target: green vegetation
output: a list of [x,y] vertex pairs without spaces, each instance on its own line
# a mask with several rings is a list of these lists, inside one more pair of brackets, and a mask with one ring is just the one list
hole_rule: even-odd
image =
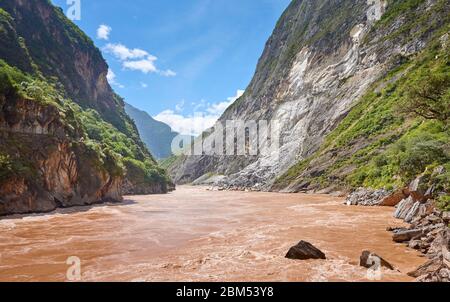
[[164,169],[159,167],[153,162],[148,160],[142,161],[138,161],[131,158],[127,158],[123,161],[129,173],[133,175],[135,180],[137,184],[154,183],[168,183],[169,180]]
[[[99,82],[106,72],[107,66],[100,52],[89,37],[64,15],[62,10],[53,6],[50,0],[28,1],[23,5],[15,1],[1,1],[0,16],[0,82],[0,112],[8,109],[2,105],[20,103],[24,105],[38,103],[44,112],[58,124],[58,133],[42,136],[41,140],[47,143],[40,148],[56,146],[61,141],[69,142],[72,150],[82,162],[115,176],[125,176],[133,183],[153,185],[155,181],[164,184],[168,180],[165,172],[158,168],[157,164],[141,140],[133,122],[125,112],[123,100],[111,90],[107,84]],[[35,164],[30,159],[38,149],[30,148],[35,143],[15,132],[13,136],[4,129],[0,129],[2,144],[0,148],[0,177],[17,176],[27,177],[36,172]],[[9,118],[16,113],[9,112]],[[24,144],[21,140],[29,142]],[[17,115],[23,114],[18,111]]]
[[[448,26],[450,19],[450,15],[444,15],[439,13],[448,9],[449,4],[447,0],[437,0],[437,3],[432,6],[427,6],[427,0],[391,0],[389,2],[387,11],[372,29],[371,34],[375,33],[379,29],[387,28],[400,18],[407,20],[408,21],[401,24],[382,38],[383,42],[389,40],[394,42],[400,37],[406,41],[411,41],[426,36],[431,32],[438,30],[444,26]],[[370,40],[373,36],[369,34],[366,38],[366,41]]]
[[438,207],[443,210],[446,211],[450,211],[450,195],[448,194],[444,195],[442,195],[438,197]]
[[[61,122],[64,126],[67,138],[71,141],[73,148],[83,161],[90,163],[114,176],[126,176],[134,183],[145,184],[160,183],[164,184],[168,181],[165,171],[159,168],[145,147],[137,143],[138,137],[121,132],[111,124],[104,121],[98,112],[93,109],[84,109],[77,104],[68,99],[64,98],[64,92],[61,85],[48,82],[44,78],[26,74],[14,67],[10,66],[0,59],[0,106],[7,100],[11,101],[22,99],[38,103],[43,106],[48,106],[56,108]],[[33,164],[26,158],[31,158],[32,151],[18,139],[4,138],[5,142],[0,149],[0,182],[13,176],[26,178],[37,174]],[[49,145],[55,145],[54,141]]]
[[4,10],[0,8],[0,41],[3,43],[0,43],[0,50],[1,58],[5,60],[11,64],[18,67],[22,70],[29,72],[33,71],[33,63],[30,57],[23,38],[17,35],[17,33],[14,27],[14,21],[12,17]]
[[[2,143],[0,145],[0,183],[16,178],[35,179],[38,177],[38,172],[32,160],[32,156],[35,151],[36,144],[28,140],[28,138],[23,136],[9,136],[0,131],[0,138]],[[49,149],[53,147],[49,142],[49,138],[44,138],[38,143],[43,149]]]
[[363,164],[351,174],[347,178],[348,183],[353,187],[364,186],[378,188],[386,188],[390,189],[396,186],[401,186],[406,184],[424,171],[427,167],[447,163],[450,159],[450,155],[448,151],[449,134],[444,132],[444,126],[440,123],[436,122],[424,121],[419,126],[411,129],[396,142],[388,146],[387,151],[377,150],[378,155],[372,157],[365,157],[364,160],[368,160],[367,164]]
[[410,83],[410,87],[406,94],[406,96],[399,106],[399,110],[404,113],[425,118],[426,119],[435,119],[447,123],[450,119],[450,73],[443,72],[438,70],[432,70],[431,73],[425,73],[419,76]]
[[20,97],[27,99],[36,101],[44,105],[51,105],[58,106],[63,95],[59,92],[56,84],[52,84],[44,80],[43,76],[34,76],[24,73],[16,67],[12,67],[3,60],[0,59],[0,94],[7,96]]
[[[437,177],[440,192],[449,192],[450,154],[450,130],[448,120],[450,105],[450,54],[449,43],[443,43],[440,39],[446,31],[440,31],[427,49],[420,54],[402,61],[401,65],[371,87],[368,92],[354,107],[340,124],[326,139],[321,149],[311,157],[295,165],[284,175],[276,181],[276,186],[282,187],[294,182],[304,181],[320,187],[335,185],[351,188],[364,187],[393,189],[407,184],[418,175],[439,165],[446,167],[446,174]],[[307,170],[326,160],[330,162],[325,171],[316,175],[308,175]],[[448,194],[439,197],[441,207],[449,207]],[[336,154],[331,161],[327,159],[331,154]]]
[[164,159],[160,161],[159,162],[160,167],[164,169],[169,169],[171,167],[179,160],[180,156],[173,155],[168,158]]
[[426,2],[426,0],[389,0],[388,3],[388,9],[381,19],[377,25],[380,26],[384,26],[389,25],[393,22],[399,18],[399,16],[405,14],[405,12],[408,12],[408,16],[412,16],[415,10],[422,4]]

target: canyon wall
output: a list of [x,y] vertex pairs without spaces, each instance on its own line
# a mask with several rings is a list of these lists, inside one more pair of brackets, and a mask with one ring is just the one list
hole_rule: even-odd
[[[378,87],[379,91],[402,76],[388,79],[390,73],[402,66],[406,61],[411,61],[434,41],[448,31],[449,1],[394,1],[338,0],[334,1],[294,0],[283,14],[270,38],[260,59],[254,76],[243,96],[230,107],[219,120],[223,125],[228,120],[277,120],[281,123],[280,150],[276,154],[249,156],[180,156],[171,167],[171,174],[177,183],[188,183],[201,179],[200,183],[208,183],[214,178],[216,185],[227,188],[294,191],[307,190],[320,190],[335,183],[346,187],[344,178],[356,168],[351,165],[345,166],[341,174],[333,176],[322,184],[324,172],[344,152],[344,148],[331,150],[323,160],[307,167],[306,161],[324,147],[327,138],[363,99],[366,94],[377,91],[376,83],[387,80]],[[354,142],[356,146],[352,150],[345,149],[346,153],[354,153],[365,147]],[[300,162],[302,166],[292,170]]]
[[2,0],[0,6],[0,215],[50,211],[56,208],[91,204],[108,201],[122,201],[122,194],[146,194],[167,192],[169,181],[165,173],[157,164],[141,140],[134,122],[125,112],[123,100],[113,91],[107,81],[108,67],[100,52],[83,32],[65,16],[61,9],[55,7],[47,0],[24,1],[20,0]]

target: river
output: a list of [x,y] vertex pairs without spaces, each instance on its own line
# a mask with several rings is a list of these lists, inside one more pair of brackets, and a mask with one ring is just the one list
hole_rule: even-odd
[[[392,217],[393,208],[350,207],[343,205],[343,199],[327,195],[286,194],[246,192],[221,192],[209,191],[205,188],[184,186],[167,195],[129,196],[124,203],[65,209],[42,215],[7,217],[0,220],[0,281],[67,281],[67,270],[72,266],[65,263],[70,256],[80,260],[81,281],[368,281],[367,269],[358,266],[360,253],[366,249],[376,252],[395,266],[399,271],[382,271],[382,281],[413,281],[406,274],[426,261],[418,253],[392,241],[391,236],[385,229],[389,226],[398,226],[403,224]],[[284,258],[287,250],[301,240],[308,241],[324,251],[328,260],[295,261]]]

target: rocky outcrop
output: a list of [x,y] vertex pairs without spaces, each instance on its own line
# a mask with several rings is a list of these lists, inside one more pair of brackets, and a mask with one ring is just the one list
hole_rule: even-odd
[[[27,54],[21,64],[16,67],[26,72],[30,73],[38,70],[47,78],[53,77],[58,79],[63,86],[67,96],[76,101],[84,107],[94,108],[107,120],[119,128],[123,127],[124,113],[123,105],[115,95],[108,83],[106,78],[108,67],[99,50],[95,47],[90,39],[78,27],[68,20],[60,8],[55,7],[49,1],[43,0],[28,1],[18,0],[3,0],[0,4],[0,8],[4,9],[12,17],[14,30],[22,40],[22,45],[14,49],[2,51],[0,56],[13,66],[17,52],[25,50]],[[25,62],[36,69],[31,68],[23,69]]]
[[153,184],[144,183],[140,183],[133,182],[128,179],[125,179],[121,187],[123,195],[141,195],[160,194],[164,194],[170,191],[176,190],[174,185],[161,182],[156,182]]
[[421,266],[416,270],[412,272],[408,273],[408,275],[414,278],[419,282],[450,282],[450,266],[444,263],[444,260],[441,258],[438,258],[431,260]]
[[431,247],[427,255],[431,260],[424,264],[414,271],[407,274],[412,277],[417,278],[417,281],[422,282],[450,282],[450,230],[447,226],[447,230],[443,229],[438,231],[436,237],[429,236],[428,239],[435,237],[431,243]]
[[18,99],[13,101],[6,101],[0,109],[0,148],[1,154],[8,154],[11,165],[19,167],[12,171],[2,171],[2,178],[0,182],[0,215],[19,214],[34,212],[49,212],[59,207],[80,206],[109,201],[116,202],[122,200],[121,190],[122,178],[111,174],[106,169],[102,169],[95,161],[99,159],[94,156],[88,156],[86,146],[81,143],[77,144],[69,138],[69,131],[74,131],[66,126],[61,119],[60,113],[54,106],[44,106],[33,100]]
[[365,188],[359,188],[359,189],[350,194],[347,198],[345,203],[350,206],[351,205],[356,206],[354,205],[369,206],[380,206],[386,198],[390,197],[390,192],[383,190],[373,190]]
[[377,190],[366,188],[359,188],[348,195],[345,204],[350,205],[373,206],[382,206],[397,207],[394,215],[396,218],[411,222],[415,217],[430,213],[434,208],[434,203],[432,200],[435,195],[446,194],[445,192],[435,192],[436,188],[436,184],[432,181],[445,172],[444,167],[438,165],[431,174],[427,171],[412,181],[409,187],[393,192],[393,193],[383,189]]
[[423,230],[419,229],[399,229],[395,231],[394,232],[393,239],[394,241],[399,243],[408,242],[414,239],[418,239],[421,238],[424,233]]
[[429,213],[434,209],[434,201],[428,201],[424,203],[419,202],[413,200],[415,199],[411,196],[406,199],[400,202],[394,214],[394,217],[401,219],[409,223],[413,222],[413,219],[419,216]]
[[[411,225],[407,228],[390,228],[387,230],[393,232],[393,241],[406,244],[411,248],[419,251],[427,256],[431,260],[408,275],[415,277],[419,281],[445,282],[449,281],[449,263],[450,251],[449,246],[450,230],[449,226],[450,220],[450,213],[437,209],[436,204],[432,197],[447,193],[437,191],[438,186],[435,181],[441,175],[445,172],[444,167],[439,166],[430,171],[426,171],[411,182],[407,188],[398,191],[394,193],[390,193],[384,190],[374,190],[361,188],[350,194],[346,201],[346,205],[380,206],[396,206],[394,217],[403,220]],[[371,265],[367,264],[367,260],[371,253],[367,251],[361,256],[361,265],[366,267]],[[377,255],[383,264],[383,259]]]
[[[48,0],[25,1],[19,0],[0,0],[0,37],[2,41],[0,48],[0,215],[46,212],[59,207],[79,206],[108,201],[121,201],[123,189],[132,194],[166,193],[169,186],[164,170],[160,169],[143,143],[133,122],[125,112],[123,100],[115,94],[107,81],[108,67],[100,52],[89,38],[58,9]],[[127,169],[127,163],[136,170]]]
[[359,188],[351,193],[347,196],[345,204],[349,205],[372,206],[379,206],[394,207],[401,203],[404,199],[408,198],[410,194],[408,189],[399,190],[393,193],[383,189],[377,190],[370,189],[366,188]]
[[317,248],[312,245],[311,243],[303,241],[300,241],[297,245],[292,247],[288,252],[286,256],[286,258],[296,260],[322,259],[326,259],[326,257],[324,253]]
[[439,166],[433,169],[431,174],[427,171],[413,180],[408,188],[403,191],[405,198],[397,206],[394,216],[399,219],[405,220],[406,222],[411,223],[416,218],[431,214],[435,207],[433,199],[434,195],[439,195],[433,193],[446,194],[445,192],[435,192],[436,186],[434,181],[438,176],[443,174],[445,171],[444,167]]
[[406,243],[410,248],[415,249],[426,255],[430,260],[425,264],[409,275],[418,279],[418,281],[449,282],[450,262],[450,229],[449,227],[450,221],[448,212],[443,212],[435,208],[433,201],[428,201],[424,204],[420,202],[415,202],[412,196],[405,201],[401,203],[396,214],[399,218],[403,219],[411,224],[409,228],[394,229],[393,240],[400,243]]
[[379,203],[380,206],[393,207],[397,206],[401,201],[409,197],[410,193],[409,190],[405,189],[401,190],[400,190],[388,196],[381,200],[380,205]]
[[[333,131],[374,83],[399,65],[403,58],[413,56],[424,48],[438,25],[427,31],[412,25],[416,21],[400,15],[378,27],[378,22],[389,8],[390,1],[344,0],[336,1],[294,0],[279,21],[259,61],[256,72],[244,95],[231,106],[219,120],[223,124],[228,120],[250,121],[275,120],[280,121],[280,152],[250,156],[188,156],[180,158],[171,170],[176,183],[190,183],[206,174],[223,175],[227,177],[217,185],[226,188],[238,188],[298,192],[322,189],[319,184],[331,166],[349,154],[353,154],[369,146],[371,142],[364,138],[351,144],[348,150],[330,149],[321,158],[314,159],[290,176],[287,182],[276,182],[278,178],[296,163],[309,160],[322,146],[325,137]],[[341,179],[356,167],[341,165],[338,174],[326,181],[339,186],[337,179]],[[435,7],[437,1],[423,1],[414,11],[421,12]],[[448,12],[448,7],[436,9],[437,15],[428,20],[441,20]],[[385,39],[403,27],[411,29],[411,34],[395,35],[395,39]],[[308,180],[312,178],[320,181],[314,183]]]
[[390,270],[395,270],[395,269],[391,264],[381,257],[374,253],[369,251],[363,251],[363,252],[360,258],[360,266],[367,268],[372,268],[374,266],[379,265]]

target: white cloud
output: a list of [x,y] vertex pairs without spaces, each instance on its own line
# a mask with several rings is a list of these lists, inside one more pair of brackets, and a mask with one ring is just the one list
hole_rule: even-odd
[[112,43],[108,43],[103,49],[104,52],[112,54],[115,57],[121,62],[124,69],[139,71],[145,74],[152,73],[158,73],[163,76],[170,77],[176,76],[176,72],[169,69],[164,71],[158,69],[155,63],[158,58],[152,55],[146,51],[142,49],[136,48],[132,49],[122,44],[118,43],[116,44]]
[[140,83],[140,84],[142,88],[147,88],[148,86],[149,85],[143,82]]
[[184,108],[185,102],[184,100],[179,103],[175,106],[175,110],[166,110],[153,117],[157,120],[168,124],[175,131],[185,135],[190,135],[197,136],[207,129],[212,127],[228,107],[241,96],[243,95],[244,91],[242,90],[238,90],[235,96],[227,98],[227,101],[211,104],[210,104],[203,100],[198,103],[192,102],[191,104],[194,108],[194,115],[183,115],[182,112]]
[[243,90],[238,90],[235,96],[227,98],[228,101],[226,101],[210,105],[206,110],[211,114],[220,115],[233,103],[244,94],[245,91]]
[[234,97],[230,97],[226,99],[229,100],[227,101],[234,102],[242,96],[245,92],[245,90],[237,90],[236,94]]
[[97,38],[100,39],[105,40],[109,40],[109,36],[112,30],[112,28],[110,26],[103,24],[102,25],[101,24],[97,30]]
[[122,65],[125,69],[141,71],[145,74],[156,72],[158,71],[154,63],[156,59],[153,57],[148,57],[148,58],[136,61],[126,61],[122,63]]
[[122,44],[118,43],[117,44],[109,43],[103,49],[105,52],[113,54],[116,58],[122,61],[130,60],[135,59],[141,59],[146,57],[153,60],[154,61],[158,59],[154,56],[150,55],[147,51],[137,48],[131,49]]
[[165,123],[169,125],[173,130],[182,134],[189,135],[198,136],[205,130],[213,126],[218,118],[217,116],[198,113],[194,115],[188,116],[184,116],[180,114],[176,113],[172,110],[166,110],[154,117],[157,120]]
[[166,77],[174,77],[178,74],[177,73],[169,69],[165,71],[161,71],[160,74]]
[[222,103],[213,104],[209,106],[206,110],[208,111],[208,113],[217,115],[221,114],[230,106],[232,102],[220,102]]
[[182,112],[184,108],[185,102],[185,100],[182,100],[181,102],[176,105],[175,110],[178,112]]
[[115,73],[110,69],[108,69],[107,78],[108,81],[110,85],[119,87],[120,88],[124,88],[124,85],[121,84],[117,82]]

